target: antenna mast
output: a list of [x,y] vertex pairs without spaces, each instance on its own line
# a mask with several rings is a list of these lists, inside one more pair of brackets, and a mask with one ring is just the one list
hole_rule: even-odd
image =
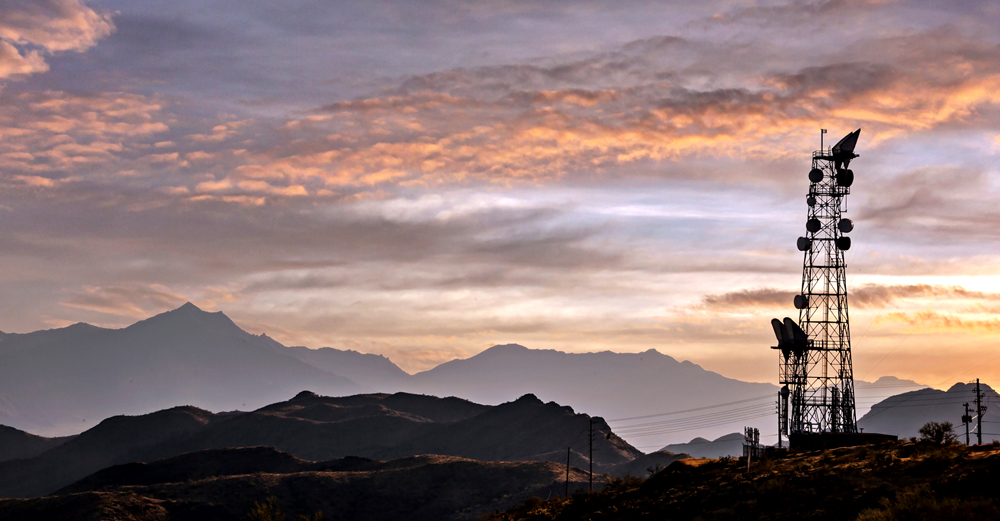
[[853,230],[853,221],[842,217],[854,178],[853,172],[848,168],[850,161],[859,156],[853,152],[860,134],[860,129],[844,137],[828,152],[822,149],[813,153],[809,192],[807,196],[808,214],[805,236],[798,239],[797,248],[804,253],[801,293],[795,296],[794,305],[799,311],[798,324],[787,318],[784,322],[772,321],[779,343],[779,383],[783,386],[779,398],[779,436],[809,433],[856,433],[857,429],[848,309],[845,253],[851,246],[851,239],[846,234]]

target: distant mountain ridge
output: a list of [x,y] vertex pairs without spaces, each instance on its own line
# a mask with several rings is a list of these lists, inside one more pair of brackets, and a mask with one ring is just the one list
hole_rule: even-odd
[[[611,419],[633,417],[694,408],[729,402],[735,399],[776,395],[778,387],[770,384],[745,382],[725,377],[688,361],[682,362],[652,349],[641,353],[615,353],[610,351],[586,353],[568,353],[552,350],[533,350],[516,344],[494,346],[468,359],[446,362],[430,370],[414,375],[413,391],[439,395],[454,394],[482,403],[497,403],[528,392],[559,403],[584,404],[589,413]],[[742,429],[744,425],[760,426],[764,431],[773,421],[737,420],[727,424],[707,426],[698,430],[701,435],[721,435]]]
[[697,437],[686,443],[672,444],[664,447],[660,450],[678,453],[685,453],[697,458],[718,458],[727,456],[734,457],[743,456],[743,451],[744,435],[739,433],[732,433],[717,438],[713,440],[709,440],[701,437]]
[[564,463],[568,446],[585,453],[592,421],[594,434],[594,465],[597,472],[613,471],[616,466],[644,457],[643,453],[619,438],[603,420],[574,412],[570,407],[543,402],[530,395],[496,406],[485,406],[460,399],[398,393],[327,397],[301,391],[293,399],[266,406],[253,412],[217,414],[190,406],[176,407],[144,415],[111,417],[69,441],[32,458],[0,462],[0,497],[29,497],[47,494],[107,467],[135,462],[149,462],[202,450],[261,446],[272,447],[304,460],[324,461],[347,457],[391,460],[425,454],[433,454],[487,461],[554,461]]
[[776,392],[776,386],[735,381],[652,350],[642,353],[567,353],[549,350],[532,350],[516,344],[498,345],[466,360],[455,360],[411,376],[383,356],[326,348],[287,347],[264,335],[253,335],[241,329],[221,312],[208,313],[189,303],[122,329],[107,329],[80,323],[65,328],[0,336],[0,423],[43,435],[76,434],[103,418],[121,414],[140,414],[182,403],[209,410],[252,410],[307,388],[323,395],[338,396],[375,391],[402,391],[469,398],[480,403],[500,404],[532,392],[548,401],[575,405],[593,414],[614,417],[653,413],[684,404],[696,405],[729,400],[732,396]]
[[94,425],[101,419],[120,414],[137,414],[185,403],[212,410],[248,409],[271,403],[307,387],[326,394],[351,394],[368,390],[345,377],[330,373],[275,349],[281,345],[268,338],[246,333],[221,312],[207,313],[190,303],[116,331],[83,324],[25,334],[5,334],[0,341],[0,423],[34,432],[51,433],[74,433]]
[[[970,414],[974,419],[970,427],[972,444],[976,442],[975,383],[956,383],[946,391],[929,388],[904,393],[890,397],[872,406],[871,411],[858,420],[858,426],[866,432],[874,432],[897,435],[901,438],[919,437],[919,428],[931,421],[951,423],[963,444],[965,439],[965,426],[961,422],[961,418],[965,411],[963,404],[968,403],[970,408]],[[983,403],[991,405],[983,416],[983,442],[987,443],[1000,439],[1000,412],[994,404],[1000,403],[1000,395],[985,383],[979,387],[985,395]]]

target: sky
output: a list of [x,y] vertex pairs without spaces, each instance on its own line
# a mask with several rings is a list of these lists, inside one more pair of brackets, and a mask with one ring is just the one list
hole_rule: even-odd
[[972,378],[1000,381],[1000,30],[1000,4],[993,1],[739,1],[385,0],[354,2],[0,0],[0,331],[21,333],[81,322],[117,328],[190,301],[285,343],[384,354],[410,373],[505,342],[572,352],[656,350],[734,378],[769,383],[778,379],[770,318],[797,315],[791,300],[800,284],[802,260],[794,242],[804,231],[810,159],[823,127],[831,141],[861,127],[848,213],[856,226],[847,255],[855,377],[871,381],[888,374],[943,388]]

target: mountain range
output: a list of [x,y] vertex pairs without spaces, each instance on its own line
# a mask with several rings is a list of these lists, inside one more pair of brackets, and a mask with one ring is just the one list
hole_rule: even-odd
[[[956,383],[946,391],[929,388],[904,393],[890,397],[874,405],[869,413],[859,419],[858,426],[865,431],[897,435],[901,438],[920,437],[919,429],[929,421],[951,422],[961,442],[965,443],[965,427],[961,420],[965,412],[964,404],[968,403],[973,422],[969,425],[971,442],[976,443],[977,416],[975,410],[975,383]],[[987,408],[982,418],[983,442],[988,443],[1000,439],[1000,412],[995,404],[1000,403],[1000,395],[986,384],[981,384],[980,389],[984,396],[982,402]]]
[[24,334],[5,334],[0,340],[0,423],[46,436],[77,433],[112,415],[139,414],[180,404],[191,404],[214,411],[254,408],[282,399],[304,389],[331,395],[355,394],[367,390],[345,377],[325,371],[280,351],[286,348],[267,337],[252,335],[242,330],[222,313],[207,313],[190,304],[114,331],[81,323],[64,328]]
[[596,472],[616,472],[615,467],[639,459],[641,464],[654,465],[660,460],[648,457],[614,434],[604,420],[575,412],[572,408],[526,395],[514,401],[495,406],[480,405],[466,400],[400,393],[325,397],[303,390],[292,399],[272,404],[251,412],[214,413],[186,405],[139,416],[116,416],[38,455],[0,462],[0,497],[32,497],[51,493],[104,468],[134,462],[150,462],[208,449],[267,446],[305,460],[317,462],[349,457],[359,457],[382,461],[431,454],[487,461],[551,461],[566,464],[568,447],[572,449],[570,464],[586,467],[591,426],[594,433],[594,465]]
[[[103,418],[122,414],[135,415],[184,404],[211,411],[254,410],[306,389],[327,396],[399,391],[466,398],[481,404],[497,405],[530,393],[544,400],[570,405],[592,415],[606,417],[625,438],[642,447],[653,448],[698,436],[712,439],[750,426],[760,428],[763,437],[775,433],[774,420],[762,412],[778,388],[772,384],[737,381],[653,350],[640,353],[568,353],[552,350],[534,350],[515,344],[496,345],[470,358],[450,361],[411,376],[383,356],[328,348],[287,347],[263,334],[255,335],[244,331],[221,312],[209,313],[189,303],[122,329],[106,329],[84,324],[25,334],[0,334],[0,423],[45,436],[70,436],[93,426]],[[696,422],[651,433],[628,428],[636,417],[709,407],[750,397],[758,400],[761,414],[742,413],[727,416],[731,421]],[[919,389],[919,384],[887,377],[873,383],[857,382],[857,395],[863,404],[867,393]]]
[[616,418],[717,403],[734,397],[774,394],[776,386],[729,379],[688,362],[681,362],[655,351],[621,354],[609,352],[574,354],[548,350],[531,350],[515,344],[498,345],[468,359],[451,361],[417,375],[409,375],[383,356],[325,348],[287,347],[264,335],[246,333],[221,312],[208,313],[189,303],[122,329],[106,329],[84,324],[25,334],[4,334],[0,339],[0,423],[45,436],[71,435],[84,430],[106,417],[123,414],[135,415],[184,403],[210,411],[253,410],[306,389],[331,397],[378,391],[404,391],[445,396],[460,396],[492,406],[532,393],[547,401],[570,404],[591,414]]

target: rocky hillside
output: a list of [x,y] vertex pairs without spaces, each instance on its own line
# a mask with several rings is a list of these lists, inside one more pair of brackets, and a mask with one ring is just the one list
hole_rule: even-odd
[[[187,521],[245,521],[254,505],[275,497],[274,509],[291,518],[322,513],[324,520],[469,520],[514,506],[529,496],[547,497],[565,493],[566,470],[564,465],[548,462],[483,462],[448,456],[417,456],[387,462],[350,458],[317,463],[309,462],[264,447],[196,453],[149,464],[131,464],[108,469],[53,495],[41,498],[0,500],[0,519],[28,519],[40,521],[75,519],[99,519],[109,521],[159,521],[178,518]],[[572,468],[569,479],[574,490],[584,487],[586,473]]]
[[530,499],[518,507],[490,517],[490,521],[607,520],[655,519],[692,520],[766,519],[773,520],[855,520],[859,521],[1000,519],[1000,497],[996,493],[996,476],[1000,474],[1000,443],[973,448],[962,445],[943,446],[924,442],[893,442],[877,446],[784,454],[766,461],[752,463],[748,472],[745,460],[729,459],[717,460],[681,459],[649,479],[611,479],[601,493],[575,495],[570,498]]
[[[551,461],[565,464],[567,447],[586,455],[590,425],[594,421],[594,465],[597,472],[609,472],[643,454],[616,436],[602,419],[576,413],[570,408],[526,395],[515,401],[490,407],[455,398],[442,398],[404,393],[325,397],[306,391],[287,401],[273,404],[252,412],[216,414],[189,406],[170,409],[146,415],[111,417],[79,436],[33,458],[0,462],[0,497],[29,497],[47,494],[104,468],[132,462],[148,462],[201,450],[259,446],[270,446],[304,460],[319,461],[350,457],[390,460],[425,454],[434,454],[487,461]],[[574,461],[574,465],[589,466],[589,460]]]

